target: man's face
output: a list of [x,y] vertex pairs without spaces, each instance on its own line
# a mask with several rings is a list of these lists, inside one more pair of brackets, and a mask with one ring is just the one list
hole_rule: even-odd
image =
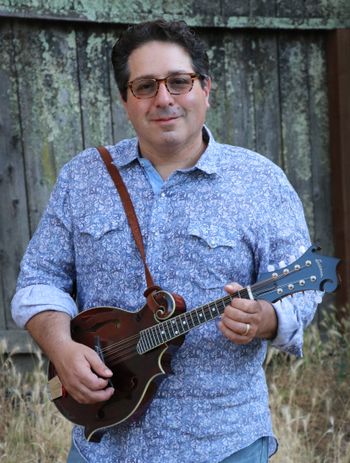
[[[180,95],[172,95],[167,91],[164,82],[160,83],[158,93],[154,97],[146,99],[137,99],[128,88],[127,100],[124,106],[138,136],[142,154],[163,153],[170,150],[175,151],[196,146],[202,143],[202,129],[209,104],[210,81],[208,80],[203,89],[199,80],[195,78],[192,90],[188,93]],[[164,78],[171,74],[180,72],[187,73],[194,72],[191,57],[182,47],[176,44],[157,41],[151,41],[141,46],[132,52],[128,61],[130,76],[128,80],[132,81],[143,77]]]

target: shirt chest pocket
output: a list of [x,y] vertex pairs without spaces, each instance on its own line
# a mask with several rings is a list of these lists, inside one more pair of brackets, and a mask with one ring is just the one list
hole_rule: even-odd
[[87,216],[80,220],[77,230],[75,240],[75,248],[77,260],[80,264],[90,267],[90,271],[94,269],[98,270],[103,269],[110,271],[119,268],[123,268],[131,252],[130,243],[131,245],[131,232],[125,216],[121,215],[119,216],[98,218]]
[[221,288],[233,278],[235,273],[235,261],[238,237],[234,231],[226,229],[218,225],[203,226],[198,223],[190,223],[188,229],[188,258],[192,264],[189,263],[193,269],[191,277],[196,280],[196,283],[203,288]]

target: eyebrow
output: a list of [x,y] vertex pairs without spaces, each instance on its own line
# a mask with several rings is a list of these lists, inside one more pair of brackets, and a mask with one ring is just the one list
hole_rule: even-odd
[[165,78],[171,75],[181,74],[185,73],[185,74],[189,73],[193,73],[196,71],[192,70],[181,70],[183,69],[179,70],[170,71],[163,77],[157,77],[153,74],[147,74],[139,76],[131,80],[133,81],[143,79],[160,79]]

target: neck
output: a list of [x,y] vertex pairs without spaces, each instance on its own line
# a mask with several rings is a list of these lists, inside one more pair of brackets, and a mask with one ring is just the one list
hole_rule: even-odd
[[165,180],[175,171],[181,169],[186,169],[194,166],[197,162],[206,148],[206,143],[204,142],[201,134],[199,138],[193,142],[189,143],[184,146],[172,146],[170,147],[166,146],[161,149],[160,150],[145,146],[140,142],[140,150],[143,157],[151,161],[153,165],[157,170],[163,179]]

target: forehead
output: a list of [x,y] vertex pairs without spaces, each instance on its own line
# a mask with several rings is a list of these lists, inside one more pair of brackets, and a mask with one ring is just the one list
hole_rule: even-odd
[[130,55],[128,61],[129,70],[130,74],[129,79],[132,80],[136,78],[148,76],[157,77],[164,77],[171,73],[180,71],[189,72],[193,72],[193,65],[192,60],[188,52],[181,46],[175,43],[169,42],[151,41],[142,45],[133,51]]

